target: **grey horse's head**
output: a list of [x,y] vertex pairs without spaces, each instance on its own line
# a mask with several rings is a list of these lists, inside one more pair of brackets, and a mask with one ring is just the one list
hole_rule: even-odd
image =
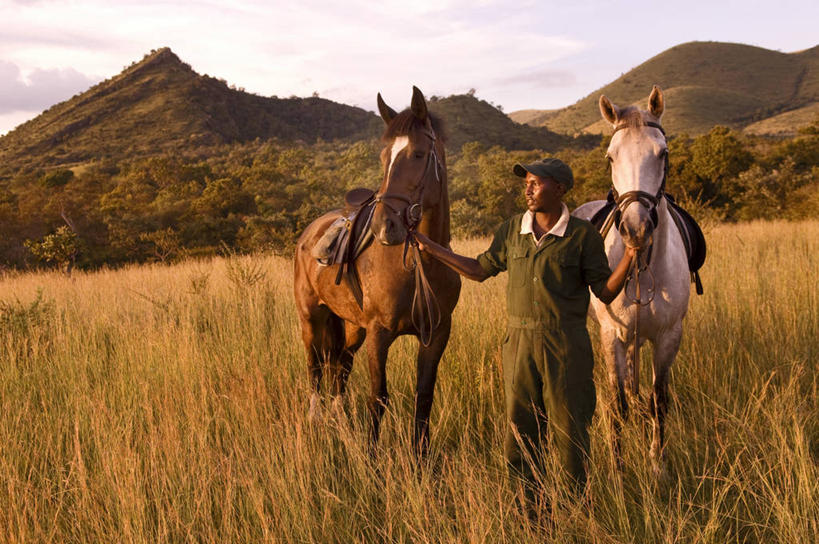
[[612,125],[615,130],[607,150],[607,155],[611,168],[612,182],[620,213],[618,229],[626,244],[635,247],[644,247],[650,244],[652,235],[657,223],[657,206],[664,190],[668,151],[666,137],[659,123],[664,109],[664,99],[661,89],[655,84],[649,98],[647,111],[633,106],[618,108],[604,95],[600,96],[599,105],[602,117]]

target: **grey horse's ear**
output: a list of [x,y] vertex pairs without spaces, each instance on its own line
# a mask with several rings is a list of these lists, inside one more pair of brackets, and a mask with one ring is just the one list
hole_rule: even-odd
[[386,124],[389,125],[392,120],[394,119],[397,114],[394,110],[385,103],[380,93],[378,93],[377,98],[377,103],[380,115]]
[[649,112],[653,114],[655,117],[660,118],[664,110],[664,99],[662,91],[660,87],[656,85],[654,85],[648,101],[648,106]]
[[617,122],[619,111],[617,107],[613,104],[611,102],[605,95],[601,95],[599,101],[599,107],[602,117],[610,123],[610,124],[615,125]]
[[427,117],[427,107],[425,99],[421,91],[415,86],[413,86],[413,94],[411,104],[411,110],[417,119],[424,121]]

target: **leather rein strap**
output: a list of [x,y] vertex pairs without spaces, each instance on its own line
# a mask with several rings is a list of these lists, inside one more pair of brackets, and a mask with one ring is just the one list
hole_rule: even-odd
[[[404,244],[402,263],[405,270],[414,272],[415,286],[411,308],[411,316],[413,325],[419,333],[420,341],[424,347],[429,347],[433,332],[441,322],[441,312],[437,299],[424,271],[423,263],[415,232],[422,219],[423,209],[423,200],[426,183],[422,183],[431,167],[434,168],[435,177],[440,186],[442,182],[440,172],[442,166],[435,147],[437,137],[431,126],[423,133],[432,141],[428,160],[418,183],[419,187],[417,199],[413,200],[404,195],[386,191],[375,196],[375,202],[386,206],[403,219],[407,232]],[[391,199],[408,203],[402,213],[387,201]]]

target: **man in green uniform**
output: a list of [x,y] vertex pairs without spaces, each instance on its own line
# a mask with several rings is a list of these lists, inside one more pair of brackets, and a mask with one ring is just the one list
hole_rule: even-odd
[[534,471],[543,468],[543,441],[550,430],[555,450],[562,465],[580,491],[584,488],[586,479],[585,463],[589,456],[589,425],[597,402],[593,377],[593,354],[586,325],[590,289],[603,302],[610,303],[622,289],[635,250],[629,247],[612,274],[601,236],[590,223],[570,215],[561,197],[573,186],[573,173],[566,164],[556,158],[547,158],[528,165],[515,164],[514,174],[525,179],[526,212],[512,217],[499,227],[489,248],[475,259],[459,255],[421,235],[417,235],[421,248],[467,278],[482,281],[505,270],[509,273],[507,293],[508,333],[502,349],[506,410],[510,422],[505,441],[505,455],[511,469],[531,484],[535,482]]

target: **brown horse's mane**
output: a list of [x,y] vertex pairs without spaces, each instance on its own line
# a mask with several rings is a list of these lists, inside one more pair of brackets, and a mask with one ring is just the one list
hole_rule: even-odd
[[[422,130],[426,128],[424,121],[418,119],[409,108],[395,116],[386,128],[382,136],[382,141],[386,143],[391,141],[400,136],[406,136],[415,130]],[[438,139],[445,143],[447,136],[445,126],[442,120],[432,113],[427,113],[433,129]]]

